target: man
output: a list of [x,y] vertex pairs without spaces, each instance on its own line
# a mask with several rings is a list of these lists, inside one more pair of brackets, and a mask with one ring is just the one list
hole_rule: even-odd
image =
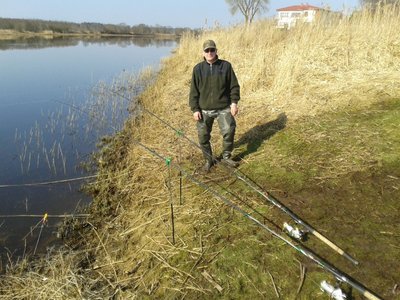
[[212,127],[215,119],[217,120],[223,140],[223,145],[222,162],[235,168],[239,164],[231,159],[231,154],[233,149],[236,124],[234,117],[238,112],[238,106],[237,104],[240,99],[240,88],[238,81],[231,65],[228,61],[218,59],[216,43],[212,40],[208,40],[203,43],[203,54],[204,60],[196,65],[193,69],[189,100],[189,104],[193,114],[193,118],[197,121],[197,127],[199,142],[203,152],[203,155],[206,161],[203,170],[208,173],[215,162],[212,155],[212,150],[210,142]]

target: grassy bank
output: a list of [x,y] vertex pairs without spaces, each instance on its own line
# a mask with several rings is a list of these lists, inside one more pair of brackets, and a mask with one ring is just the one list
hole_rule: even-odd
[[[185,35],[174,54],[165,60],[155,83],[139,96],[139,101],[144,107],[184,133],[190,139],[196,142],[196,131],[187,103],[192,67],[201,60],[201,45],[204,39],[214,39],[219,49],[219,56],[233,64],[242,87],[235,156],[241,159],[240,169],[293,210],[360,261],[360,266],[354,266],[312,237],[306,242],[307,246],[342,270],[386,299],[395,299],[400,296],[397,287],[400,282],[397,258],[400,254],[399,218],[400,158],[399,120],[400,94],[398,69],[400,57],[399,10],[386,8],[373,15],[366,11],[351,18],[301,27],[288,31],[279,31],[269,22],[260,22],[251,26],[205,32],[199,36]],[[334,283],[332,276],[227,206],[191,179],[192,175],[245,209],[251,206],[258,212],[253,215],[276,231],[288,218],[266,204],[225,169],[218,165],[207,177],[196,172],[202,163],[200,151],[163,122],[142,110],[140,117],[128,119],[123,130],[114,137],[105,138],[98,156],[99,177],[96,183],[88,187],[94,196],[90,220],[86,223],[70,222],[69,226],[82,236],[65,240],[68,246],[31,265],[24,262],[15,266],[1,279],[0,292],[5,299],[43,298],[48,299],[85,298],[196,299],[200,298],[257,299],[328,299],[317,287],[324,278]],[[179,174],[165,158],[172,158],[172,165],[180,165],[189,176],[183,178],[181,200]],[[175,245],[173,244],[170,206],[171,198],[174,204]],[[216,154],[221,147],[217,128],[213,137]],[[353,299],[362,299],[359,293],[353,290]]]

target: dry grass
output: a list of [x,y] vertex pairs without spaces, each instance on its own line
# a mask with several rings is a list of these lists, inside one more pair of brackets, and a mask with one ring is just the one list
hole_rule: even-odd
[[[122,132],[108,142],[110,152],[100,168],[93,209],[95,215],[86,246],[91,257],[82,259],[82,254],[61,253],[48,258],[40,267],[20,272],[16,266],[0,284],[2,298],[7,299],[52,299],[81,298],[100,299],[105,297],[126,298],[217,298],[223,294],[273,299],[278,293],[283,297],[295,297],[296,291],[303,285],[304,274],[298,274],[298,263],[289,258],[293,252],[243,223],[242,219],[189,180],[184,178],[183,204],[179,206],[179,180],[176,171],[172,171],[172,193],[174,201],[176,244],[172,245],[170,207],[168,186],[169,172],[167,163],[136,143],[139,141],[175,163],[181,163],[189,173],[195,173],[200,161],[200,151],[182,140],[176,133],[149,114],[144,113],[139,119],[128,121]],[[298,118],[368,106],[383,99],[399,97],[400,33],[400,17],[398,8],[387,7],[375,15],[365,11],[348,19],[334,20],[329,24],[324,20],[310,26],[302,26],[287,32],[276,29],[269,21],[258,22],[250,26],[203,32],[198,36],[188,35],[183,37],[174,55],[164,61],[156,83],[139,96],[141,104],[196,141],[195,128],[188,105],[188,97],[192,68],[201,58],[201,45],[204,39],[214,39],[219,47],[219,57],[232,63],[242,88],[238,138],[257,125],[261,125],[284,112],[291,123]],[[231,183],[222,180],[226,173],[208,183],[225,193],[216,183],[226,185]],[[314,285],[315,292],[308,292],[314,299],[322,296]],[[245,200],[254,205],[254,196],[244,194]],[[306,277],[319,276],[317,271],[311,270]],[[246,159],[253,163],[257,161],[257,154]],[[266,245],[272,251],[263,256]],[[216,137],[215,149],[219,150],[220,144]],[[355,151],[349,147],[346,153]],[[243,257],[234,257],[238,252]],[[264,208],[263,214],[270,215]]]
[[[341,108],[367,106],[374,100],[398,95],[400,36],[397,29],[399,25],[398,8],[387,7],[374,16],[366,11],[354,16],[350,19],[334,20],[334,24],[326,25],[324,19],[310,26],[300,26],[288,32],[276,30],[273,25],[265,22],[254,24],[249,28],[234,28],[228,31],[205,33],[198,39],[189,39],[182,42],[179,51],[183,62],[187,53],[196,53],[197,57],[188,57],[189,65],[193,64],[200,55],[199,51],[201,41],[209,37],[215,39],[219,48],[220,57],[231,61],[238,75],[242,88],[242,109],[252,111],[248,114],[253,118],[255,109],[261,109],[259,117],[276,112],[284,112],[290,116],[312,115]],[[180,70],[188,75],[189,67],[184,64]]]

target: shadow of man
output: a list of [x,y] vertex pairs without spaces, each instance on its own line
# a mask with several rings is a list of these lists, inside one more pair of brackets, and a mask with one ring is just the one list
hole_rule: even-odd
[[268,122],[264,124],[255,126],[245,133],[235,144],[235,148],[239,148],[243,145],[247,144],[246,150],[236,155],[234,159],[237,160],[241,160],[246,156],[257,151],[258,149],[264,141],[270,138],[277,132],[285,128],[287,121],[287,117],[285,113],[281,113],[275,120]]

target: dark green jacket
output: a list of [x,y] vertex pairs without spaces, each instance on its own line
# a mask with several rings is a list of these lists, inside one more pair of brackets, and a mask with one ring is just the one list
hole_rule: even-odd
[[236,76],[230,63],[223,60],[218,59],[212,64],[210,64],[205,60],[194,67],[192,77],[189,99],[189,104],[192,111],[193,112],[204,110],[211,110],[228,108],[231,103],[237,103],[240,99],[240,87]]

